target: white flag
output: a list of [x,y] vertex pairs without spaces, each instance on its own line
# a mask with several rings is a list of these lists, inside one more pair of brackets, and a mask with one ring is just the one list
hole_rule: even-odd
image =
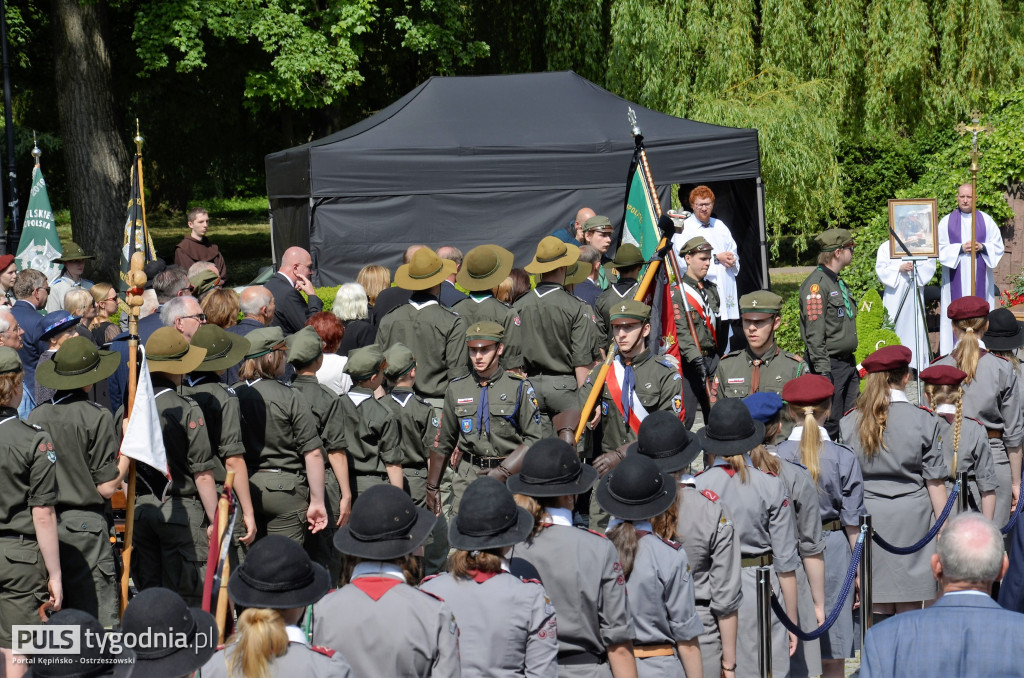
[[162,474],[167,479],[162,487],[153,487],[151,481],[157,475],[153,473],[139,473],[136,478],[149,486],[153,494],[165,501],[167,492],[171,486],[171,478],[152,384],[144,349],[140,346],[141,361],[137,386],[130,418],[124,432],[120,450],[122,455],[143,463]]

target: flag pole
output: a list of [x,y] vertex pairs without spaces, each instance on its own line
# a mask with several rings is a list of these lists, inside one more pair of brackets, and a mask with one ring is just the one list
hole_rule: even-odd
[[[223,645],[225,632],[229,597],[227,590],[227,586],[230,573],[230,558],[226,558],[223,567],[217,594],[216,619],[218,630],[218,643]],[[229,488],[233,488],[235,471],[227,471],[225,481],[223,485],[224,491],[219,498],[217,515],[218,519],[217,530],[221,540],[226,540],[230,544],[233,535],[225,534],[228,524],[228,515],[230,508],[227,492]]]

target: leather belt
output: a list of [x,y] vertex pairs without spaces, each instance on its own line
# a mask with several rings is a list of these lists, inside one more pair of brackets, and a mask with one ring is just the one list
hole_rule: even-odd
[[838,531],[842,529],[842,525],[841,520],[837,518],[829,521],[823,521],[822,526],[823,531]]
[[1000,439],[1003,437],[1004,431],[1000,429],[995,429],[987,428],[987,435],[989,439]]
[[673,656],[675,653],[675,648],[673,644],[669,643],[660,643],[658,644],[634,645],[633,652],[635,658],[645,658],[667,656]]
[[769,566],[773,564],[773,555],[770,553],[760,555],[743,557],[741,560],[741,567],[765,566]]
[[562,666],[587,665],[598,665],[607,663],[607,655],[600,655],[585,651],[571,653],[559,654],[557,658],[558,664]]
[[487,457],[475,455],[467,452],[463,452],[463,457],[473,465],[480,468],[491,469],[497,468],[502,462],[508,458],[507,456],[497,457]]

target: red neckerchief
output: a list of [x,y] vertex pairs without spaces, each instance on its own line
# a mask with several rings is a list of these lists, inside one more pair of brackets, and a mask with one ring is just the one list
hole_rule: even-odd
[[477,570],[468,570],[467,572],[476,583],[483,583],[502,573],[500,572],[481,572]]
[[380,598],[392,588],[402,583],[400,580],[390,577],[383,577],[368,576],[355,579],[351,583],[375,601],[379,601]]

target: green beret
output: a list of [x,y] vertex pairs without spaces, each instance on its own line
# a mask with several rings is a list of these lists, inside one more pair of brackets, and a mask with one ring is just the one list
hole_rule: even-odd
[[613,260],[612,265],[617,268],[628,268],[643,264],[645,261],[640,250],[637,246],[630,243],[625,243],[619,247]]
[[582,226],[583,232],[608,229],[608,230],[612,230],[612,225],[610,221],[606,216],[597,215],[587,220]]
[[5,374],[21,372],[23,368],[19,355],[14,349],[7,347],[0,347],[0,374]]
[[757,319],[759,317],[766,317],[780,314],[783,303],[783,298],[767,290],[763,290],[746,294],[740,297],[739,303],[741,316]]
[[504,333],[504,329],[501,324],[491,321],[480,321],[472,325],[466,332],[466,339],[468,344],[475,342],[490,342],[499,343],[503,341]]
[[385,376],[389,379],[394,381],[405,375],[416,366],[416,358],[412,351],[406,346],[400,342],[394,344],[383,354],[387,365],[385,371]]
[[645,322],[649,320],[651,315],[651,307],[635,300],[627,300],[614,305],[610,308],[609,321],[613,322],[617,319],[625,319],[641,321]]
[[249,359],[260,357],[273,351],[286,347],[285,340],[281,327],[264,327],[253,330],[244,336],[250,343],[250,347],[244,358]]
[[288,363],[299,366],[309,365],[322,355],[322,344],[321,339],[314,328],[310,326],[306,326],[286,339],[286,344],[288,348],[286,359]]
[[842,228],[835,228],[827,230],[815,237],[815,241],[822,252],[831,252],[847,246],[851,246],[855,244],[852,234],[849,230]]
[[343,371],[350,375],[355,382],[364,381],[373,377],[379,372],[385,359],[381,348],[375,344],[349,351],[348,360]]
[[702,236],[695,236],[684,243],[679,250],[680,255],[694,254],[700,252],[711,252],[713,248],[709,242]]

